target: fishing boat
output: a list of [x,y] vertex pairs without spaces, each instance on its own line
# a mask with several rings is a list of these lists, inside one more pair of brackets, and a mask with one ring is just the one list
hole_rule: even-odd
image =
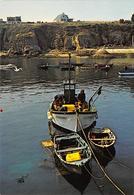
[[101,69],[106,67],[107,66],[111,68],[113,65],[114,64],[94,64],[94,67],[99,69],[100,68]]
[[22,71],[22,68],[18,68],[15,64],[9,64],[5,65],[0,65],[0,71],[5,71],[12,70],[16,72]]
[[[98,95],[102,94],[101,93],[102,86],[100,86],[94,94],[89,98],[88,102],[86,101],[79,100],[78,96],[80,96],[76,94],[76,83],[72,82],[71,79],[70,68],[69,71],[69,79],[68,81],[64,83],[64,90],[63,94],[57,94],[54,98],[54,99],[50,105],[48,112],[48,120],[51,120],[54,126],[61,129],[62,130],[70,132],[70,131],[75,132],[77,132],[88,128],[94,125],[98,116],[97,115],[97,111],[95,106],[94,103]],[[69,56],[69,62],[70,60],[70,54]]]
[[74,66],[78,66],[79,67],[84,65],[84,63],[70,63]]
[[104,65],[106,66],[100,68],[101,71],[106,71],[107,72],[112,68],[108,65]]
[[48,70],[48,63],[46,64],[44,64],[40,66],[40,69],[44,70]]
[[[69,67],[67,66],[63,66],[65,67],[61,67],[61,71],[68,71],[69,69]],[[73,66],[71,66],[70,69],[70,71],[75,71],[75,67]]]
[[[74,66],[83,66],[85,64],[83,63],[77,63],[71,62],[71,65]],[[59,62],[59,65],[63,66],[61,65],[69,66],[69,62]]]
[[96,64],[94,65],[95,69],[99,69],[99,70],[107,72],[112,68],[113,64]]
[[88,139],[91,145],[94,149],[104,149],[109,148],[115,144],[116,138],[116,137],[113,132],[110,128],[93,128],[91,132],[90,130],[88,134]]
[[82,170],[90,160],[91,158],[91,152],[87,143],[76,133],[72,133],[68,134],[56,135],[54,138],[54,152],[57,157],[63,165],[65,168],[71,172],[82,173]]
[[119,72],[118,71],[119,76],[134,76],[134,68],[131,68],[125,67],[125,70],[123,70]]

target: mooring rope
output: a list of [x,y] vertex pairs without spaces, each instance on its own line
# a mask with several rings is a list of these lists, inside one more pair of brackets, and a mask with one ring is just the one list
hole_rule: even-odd
[[84,166],[89,175],[92,175],[90,176],[94,179],[93,180],[101,194],[103,195],[103,193],[101,189],[100,190],[100,185],[99,187],[95,179],[104,179],[106,177],[104,176],[101,178],[99,178],[95,176],[88,170],[86,166]]
[[105,159],[110,160],[111,160],[112,157],[113,160],[113,163],[116,163],[123,167],[127,168],[128,169],[132,169],[117,159],[113,159],[114,158],[114,155],[106,148],[105,148],[108,153],[109,157],[103,153],[104,154],[101,154]]
[[77,120],[79,123],[79,125],[84,136],[86,140],[88,145],[89,145],[89,147],[97,163],[104,174],[104,176],[108,177],[107,178],[113,185],[121,194],[126,195],[120,187],[118,187],[116,183],[112,180],[103,168],[97,158],[88,140],[84,131],[80,120],[77,112],[76,111]]
[[101,177],[93,175],[87,168],[85,165],[84,167],[89,174],[95,179],[100,179],[100,180],[105,178],[105,176]]

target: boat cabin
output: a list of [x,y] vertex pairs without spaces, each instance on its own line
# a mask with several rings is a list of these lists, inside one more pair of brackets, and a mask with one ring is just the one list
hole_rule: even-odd
[[76,83],[65,83],[64,86],[64,94],[62,94],[56,95],[52,104],[52,110],[57,111],[64,111],[73,112],[77,110],[83,112],[81,111],[85,112],[89,111],[89,107],[86,101],[82,101],[79,99],[79,95],[77,98],[75,92],[76,87]]
[[64,86],[64,93],[65,103],[74,104],[76,99],[75,94],[75,88],[76,84],[74,83],[65,83]]

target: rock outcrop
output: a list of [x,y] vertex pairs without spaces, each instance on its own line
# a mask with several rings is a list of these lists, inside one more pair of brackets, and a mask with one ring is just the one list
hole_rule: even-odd
[[83,49],[90,48],[96,48],[104,46],[116,47],[117,46],[131,46],[132,36],[134,33],[134,23],[128,24],[111,23],[105,23],[91,24],[93,23],[86,24],[82,23],[78,24],[73,23],[69,25],[52,23],[39,24],[35,24],[31,25],[32,24],[6,25],[0,25],[0,51],[8,51],[9,55],[31,55],[35,56],[42,52],[46,52],[51,50],[55,50],[66,51]]
[[99,57],[104,58],[111,58],[115,56],[113,56],[107,51],[103,48],[99,49],[98,49],[93,56],[93,57],[97,58],[101,58]]

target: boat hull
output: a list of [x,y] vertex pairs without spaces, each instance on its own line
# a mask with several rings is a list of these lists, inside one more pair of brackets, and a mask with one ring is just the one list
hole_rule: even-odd
[[65,168],[69,173],[73,173],[74,175],[74,173],[79,175],[83,174],[84,170],[85,172],[85,167],[87,167],[88,166],[89,168],[89,161],[87,162],[82,166],[71,165],[67,164],[62,161],[61,160],[55,153],[54,158],[57,164]]
[[90,144],[93,150],[100,152],[101,151],[105,151],[109,150],[114,146],[115,142],[114,142],[110,145],[106,146],[96,145],[92,142],[90,140]]
[[51,117],[52,123],[58,127],[60,127],[60,128],[74,132],[77,132],[83,130],[81,129],[86,129],[92,125],[92,124],[96,122],[97,116],[97,112],[80,112],[77,116],[76,112],[72,112],[68,113],[70,112],[65,113],[51,112]]
[[[68,71],[69,69],[69,67],[63,67],[62,66],[61,71]],[[70,67],[70,71],[75,71],[75,67]]]
[[65,168],[67,170],[71,173],[82,174],[84,169],[85,169],[85,165],[86,167],[87,165],[89,162],[90,161],[87,162],[82,166],[73,165],[67,164],[63,162],[62,163],[62,164]]
[[119,74],[119,76],[134,76],[134,69],[128,69],[126,70],[121,71],[117,74]]
[[134,76],[134,72],[130,72],[126,73],[124,72],[119,72],[119,75],[122,76]]

